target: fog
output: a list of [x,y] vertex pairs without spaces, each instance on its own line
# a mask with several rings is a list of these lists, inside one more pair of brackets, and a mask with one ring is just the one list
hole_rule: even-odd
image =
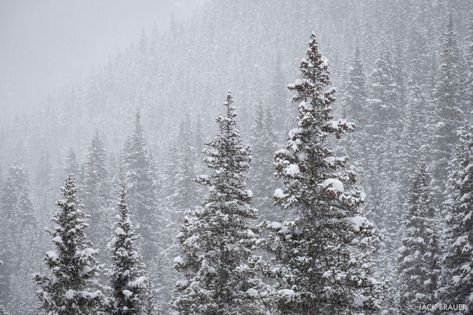
[[181,19],[190,14],[195,7],[203,2],[203,0],[144,0],[137,1],[127,0],[64,0],[25,0],[15,1],[1,0],[0,5],[0,106],[2,117],[13,114],[19,114],[41,103],[53,91],[84,78],[89,74],[94,66],[102,66],[119,49],[127,46],[140,37],[142,31],[150,31],[154,28],[160,31],[169,27],[171,18]]

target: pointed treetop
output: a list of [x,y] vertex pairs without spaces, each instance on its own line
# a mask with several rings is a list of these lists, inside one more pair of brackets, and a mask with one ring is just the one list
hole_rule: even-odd
[[355,48],[354,63],[355,63],[361,67],[362,67],[361,62],[361,55],[359,47],[358,46]]
[[446,41],[447,47],[451,47],[455,45],[456,47],[456,38],[455,25],[452,16],[452,14],[450,14],[448,18],[447,25],[444,35],[446,39]]
[[293,100],[295,102],[306,101],[310,98],[315,99],[321,96],[323,93],[324,88],[330,85],[328,65],[328,60],[320,54],[315,34],[312,32],[309,42],[309,46],[306,53],[306,58],[302,59],[300,66],[301,75],[301,79],[298,79],[295,83],[288,85],[288,89],[297,93]]
[[141,113],[139,109],[137,109],[135,115],[135,130],[133,136],[133,137],[135,140],[139,139],[143,138],[144,130],[141,117]]
[[233,98],[231,94],[231,92],[229,89],[227,92],[226,101],[224,102],[224,106],[228,106],[227,107],[231,106],[233,102]]
[[[234,112],[235,109],[233,105],[233,98],[231,94],[231,93],[230,89],[227,93],[226,99],[224,103],[223,104],[226,108],[225,118],[220,115],[217,119],[217,122],[221,125],[220,128],[224,127],[228,129],[230,125],[231,125],[235,124],[233,120],[236,116]],[[233,122],[230,122],[231,119]]]
[[452,14],[450,13],[448,17],[447,28],[448,32],[453,32],[454,28],[454,24]]
[[140,128],[141,130],[141,114],[139,109],[137,109],[135,115],[135,127],[136,129]]
[[125,180],[121,180],[123,181],[120,184],[120,199],[119,206],[126,205],[126,197],[127,191],[126,184]]
[[[74,197],[75,200],[75,194],[77,191],[77,189],[75,179],[73,174],[69,173],[67,177],[65,182],[65,186],[61,188],[65,195],[64,196],[69,198]],[[70,200],[68,199],[67,199],[68,201]]]

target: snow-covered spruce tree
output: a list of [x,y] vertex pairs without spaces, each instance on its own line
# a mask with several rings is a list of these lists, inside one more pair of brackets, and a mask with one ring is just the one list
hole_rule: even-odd
[[[349,68],[347,81],[345,85],[342,102],[343,104],[343,110],[346,116],[352,118],[360,127],[356,132],[345,140],[346,150],[350,157],[350,159],[356,163],[366,163],[367,159],[361,158],[367,155],[367,137],[366,126],[369,115],[367,111],[367,103],[366,80],[360,56],[360,52],[358,48],[355,51],[354,59],[351,67]],[[368,169],[367,165],[356,165],[363,170]]]
[[97,130],[91,142],[84,170],[83,189],[79,193],[82,198],[84,204],[84,208],[88,211],[93,219],[89,227],[91,241],[100,248],[105,248],[105,242],[106,228],[111,224],[111,216],[108,210],[108,205],[110,189],[109,176],[106,166],[106,154],[103,142]]
[[466,40],[465,56],[466,68],[464,87],[465,88],[464,92],[465,112],[467,114],[473,114],[472,108],[473,104],[473,87],[473,70],[473,10],[470,14],[470,19],[468,27],[468,32]]
[[249,176],[249,183],[254,193],[253,201],[255,206],[259,211],[259,218],[265,220],[271,220],[276,219],[278,215],[273,206],[272,193],[275,189],[274,176],[274,169],[272,166],[273,155],[276,145],[276,139],[273,127],[273,121],[270,109],[260,104],[257,108],[256,112],[256,116],[251,134],[251,139],[253,144],[252,161]]
[[27,188],[28,182],[28,176],[26,170],[22,167],[13,163],[7,171],[7,177],[1,191],[0,200],[0,208],[3,220],[7,220],[11,223],[16,222],[16,217],[21,214],[14,211],[17,210],[16,205],[19,200],[21,191]]
[[282,314],[351,314],[358,311],[376,310],[380,306],[375,294],[376,280],[371,277],[370,264],[361,252],[372,252],[376,236],[376,230],[371,222],[363,216],[363,194],[354,186],[356,179],[354,172],[345,169],[347,159],[336,157],[328,146],[329,136],[341,137],[344,133],[352,130],[355,125],[344,120],[334,121],[331,115],[335,90],[327,88],[330,84],[327,60],[319,54],[316,36],[312,33],[306,57],[300,65],[301,77],[288,87],[295,92],[293,102],[298,103],[299,114],[296,128],[290,131],[286,148],[276,152],[275,165],[277,174],[284,184],[283,189],[277,189],[274,196],[277,204],[284,208],[292,208],[294,220],[281,223],[275,222],[267,223],[270,233],[267,242],[268,249],[275,255],[276,261],[272,272],[280,282],[279,288],[278,307]]
[[64,198],[56,202],[60,210],[51,220],[57,225],[49,231],[56,249],[47,252],[45,259],[47,267],[50,269],[51,275],[36,275],[35,280],[40,288],[37,293],[40,300],[42,313],[63,315],[82,314],[95,314],[101,306],[103,296],[95,278],[98,271],[95,259],[97,250],[91,248],[85,234],[87,223],[85,223],[85,215],[76,197],[77,191],[74,176],[68,175],[63,188]]
[[387,294],[389,298],[384,305],[386,309],[396,312],[397,285],[396,262],[397,257],[396,250],[400,245],[400,237],[399,233],[402,202],[398,192],[402,187],[397,170],[402,169],[401,148],[400,136],[402,128],[401,93],[395,77],[396,68],[390,51],[384,43],[381,55],[375,62],[375,67],[369,78],[369,88],[368,111],[370,115],[366,129],[370,136],[367,140],[367,164],[366,175],[364,180],[367,196],[366,205],[382,236],[376,270],[377,275],[388,283],[392,291]]
[[3,304],[10,309],[14,310],[14,305],[10,308],[9,304],[14,297],[12,295],[14,283],[13,276],[19,273],[22,242],[25,236],[23,231],[36,228],[37,219],[34,214],[34,209],[29,196],[28,181],[28,176],[26,170],[22,167],[13,163],[8,170],[7,177],[0,193],[0,224],[2,227],[2,232],[0,238],[0,259],[3,263],[0,267],[0,304]]
[[194,156],[190,121],[188,115],[180,124],[175,161],[174,160],[175,168],[175,192],[173,195],[173,200],[177,222],[181,221],[185,210],[192,206],[196,201],[197,193],[194,180],[196,176],[194,168]]
[[[380,56],[375,62],[375,66],[369,78],[369,90],[368,109],[369,117],[366,128],[367,132],[370,136],[367,146],[368,151],[366,156],[368,168],[366,172],[366,183],[369,189],[367,203],[375,221],[385,234],[392,232],[385,230],[390,226],[389,222],[396,222],[391,218],[400,216],[400,212],[396,213],[399,205],[393,204],[398,186],[393,166],[397,161],[400,130],[402,121],[399,100],[399,89],[394,76],[395,71],[393,63],[393,58],[389,50],[385,46]],[[388,186],[381,184],[386,180],[392,180],[392,185]]]
[[404,175],[412,174],[415,170],[416,166],[416,162],[419,158],[426,159],[427,145],[426,137],[422,137],[418,136],[427,129],[428,122],[428,118],[426,94],[421,85],[412,77],[408,82],[407,102],[403,116],[404,124],[401,137],[402,141],[401,144],[402,157],[404,165],[405,174],[400,175]]
[[424,314],[426,311],[419,311],[418,306],[425,304],[436,304],[437,302],[435,295],[439,281],[440,271],[439,267],[432,269],[434,263],[439,261],[435,216],[436,212],[433,204],[430,186],[431,178],[427,172],[425,163],[419,163],[415,172],[412,176],[408,196],[407,206],[403,215],[402,236],[402,246],[400,250],[399,262],[400,302],[400,310],[402,314]]
[[201,205],[188,213],[185,217],[183,226],[178,236],[182,254],[175,259],[176,267],[184,279],[176,284],[173,307],[180,314],[266,314],[267,310],[264,301],[269,292],[257,275],[260,258],[252,253],[257,241],[257,235],[249,228],[248,220],[256,217],[257,211],[250,206],[251,192],[246,187],[246,175],[250,161],[249,148],[242,144],[235,120],[236,116],[231,95],[228,93],[225,104],[226,113],[218,117],[219,133],[208,145],[205,161],[213,173],[209,176],[201,176],[198,181],[208,187],[207,195]]
[[[41,267],[41,262],[43,247],[41,231],[35,221],[34,224],[27,223],[23,225],[19,225],[18,229],[24,232],[20,236],[15,239],[13,256],[15,269],[9,276],[10,282],[10,298],[6,308],[14,314],[37,314],[38,310],[38,305],[36,295],[36,288],[32,280],[32,270],[39,270]],[[25,210],[27,209],[33,213],[35,208],[26,195],[22,194],[20,198],[20,204]]]
[[110,312],[117,315],[150,314],[147,307],[150,291],[147,274],[135,245],[136,238],[134,234],[134,230],[129,215],[129,211],[126,199],[126,188],[123,184],[118,207],[118,211],[116,227],[112,244],[112,267],[110,277],[110,281],[112,293]]
[[456,134],[457,128],[463,117],[462,104],[462,94],[463,90],[462,86],[463,74],[461,57],[461,53],[458,47],[454,26],[451,16],[443,39],[443,44],[439,67],[437,74],[437,81],[434,92],[434,100],[435,106],[434,113],[433,132],[435,135],[432,152],[434,157],[433,174],[433,186],[436,197],[436,202],[440,205],[442,201],[442,196],[447,178],[448,161],[450,158],[457,140]]
[[472,216],[473,202],[473,197],[471,193],[473,189],[473,126],[467,126],[459,130],[459,142],[456,149],[454,157],[451,162],[446,197],[446,208],[447,212],[445,221],[446,229],[444,233],[444,240],[442,241],[443,255],[442,286],[438,293],[442,298],[442,302],[456,304],[465,302],[470,310],[473,306],[473,220]]
[[145,262],[149,262],[152,258],[154,254],[154,245],[152,240],[155,239],[157,208],[157,189],[154,168],[150,154],[147,148],[140,112],[136,112],[135,129],[133,134],[123,152],[123,162],[125,177],[128,187],[128,204],[133,215],[137,223],[137,231],[140,237],[150,240],[143,244],[143,257]]
[[[160,206],[164,213],[160,219],[164,228],[162,235],[158,238],[163,246],[156,255],[155,260],[158,265],[160,270],[156,273],[159,285],[157,294],[162,302],[160,305],[162,312],[167,313],[171,312],[172,289],[178,279],[178,274],[175,269],[173,261],[168,257],[176,257],[179,253],[179,245],[176,240],[176,236],[179,232],[183,218],[186,212],[197,203],[198,197],[203,191],[195,181],[196,175],[195,170],[197,157],[195,148],[197,147],[194,141],[189,117],[186,115],[179,127],[178,134],[175,138],[175,142],[170,148],[170,155],[166,168],[165,183],[162,196],[163,201]],[[198,147],[202,146],[201,142]]]
[[15,211],[18,215],[15,221],[15,232],[10,235],[12,241],[8,245],[11,250],[11,255],[8,260],[12,263],[9,276],[10,289],[9,300],[6,308],[17,314],[19,309],[28,314],[34,314],[37,310],[36,304],[35,288],[31,280],[31,270],[37,270],[40,266],[42,247],[40,242],[41,238],[40,232],[38,228],[38,221],[35,215],[36,209],[29,197],[29,192],[27,188],[23,188],[18,195],[18,199]]

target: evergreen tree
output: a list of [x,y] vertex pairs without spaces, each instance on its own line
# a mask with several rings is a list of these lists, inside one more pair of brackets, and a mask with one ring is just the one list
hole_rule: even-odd
[[258,237],[249,227],[248,220],[256,217],[257,211],[250,206],[251,192],[246,189],[246,175],[250,161],[249,148],[242,144],[235,120],[236,116],[230,92],[225,103],[226,114],[218,117],[219,134],[208,144],[209,148],[205,150],[207,166],[212,170],[211,176],[200,176],[199,181],[208,187],[208,193],[200,207],[190,212],[184,219],[184,224],[178,237],[181,247],[182,254],[175,259],[177,269],[185,279],[178,282],[175,292],[174,308],[180,314],[267,314],[263,300],[268,293],[262,282],[258,277],[257,270],[260,259],[252,253]]
[[92,224],[90,226],[91,236],[91,240],[101,248],[105,248],[105,240],[104,236],[106,232],[106,227],[110,225],[111,216],[108,209],[108,205],[110,189],[109,176],[106,166],[106,154],[103,142],[97,130],[92,139],[85,165],[85,169],[83,187],[83,194],[84,206],[90,213],[93,218]]
[[[347,80],[343,97],[343,110],[346,116],[354,119],[356,123],[360,126],[358,130],[346,140],[347,151],[351,160],[355,163],[359,163],[366,160],[361,158],[367,155],[367,132],[365,127],[368,123],[368,119],[369,115],[366,102],[367,98],[366,85],[366,79],[361,61],[359,48],[356,48],[353,63],[348,72],[348,80]],[[365,165],[358,165],[362,170],[366,170],[368,167],[365,162]]]
[[157,184],[155,180],[154,167],[147,147],[140,115],[137,111],[135,122],[135,129],[133,134],[124,151],[124,163],[125,179],[128,186],[128,204],[132,213],[134,214],[137,224],[137,232],[141,238],[146,237],[147,241],[143,245],[143,254],[145,262],[149,262],[154,254],[153,240],[155,239],[155,230],[162,228],[156,226],[157,220]]
[[435,139],[432,152],[435,158],[433,168],[433,183],[432,185],[435,190],[436,201],[439,205],[442,201],[442,194],[445,188],[447,176],[448,161],[450,158],[457,140],[456,135],[457,127],[462,119],[462,82],[463,78],[461,58],[461,54],[458,46],[452,18],[450,17],[443,40],[443,44],[437,76],[437,82],[435,87],[434,96],[435,109],[434,110],[434,129]]
[[156,258],[156,262],[160,267],[157,272],[159,287],[159,295],[161,300],[166,302],[160,304],[163,312],[171,312],[171,306],[169,302],[172,298],[172,291],[170,290],[176,282],[178,275],[174,267],[173,261],[168,257],[176,257],[179,253],[179,247],[175,237],[179,231],[181,223],[186,211],[190,209],[197,201],[197,197],[202,191],[195,182],[196,175],[195,172],[196,156],[194,140],[191,131],[190,120],[187,114],[185,118],[181,123],[179,127],[179,131],[175,141],[171,146],[169,159],[166,166],[166,182],[164,194],[164,198],[165,202],[161,203],[160,208],[164,210],[160,221],[165,223],[164,233],[160,237],[160,241],[163,247],[159,252]]
[[7,177],[3,186],[2,193],[0,197],[0,208],[2,212],[2,216],[3,220],[8,220],[4,223],[9,223],[11,224],[17,222],[16,217],[22,213],[16,213],[17,208],[16,207],[20,198],[20,192],[27,188],[28,176],[24,168],[13,163],[7,171]]
[[116,227],[112,244],[112,258],[113,266],[111,272],[112,304],[111,313],[119,315],[144,314],[149,314],[146,308],[147,304],[147,297],[146,295],[150,293],[148,287],[148,278],[142,264],[141,259],[135,247],[136,238],[134,234],[134,229],[130,220],[128,207],[126,199],[126,190],[125,185],[123,185],[120,198],[118,205],[118,211]]
[[367,96],[366,87],[366,80],[362,63],[359,49],[356,48],[352,65],[349,69],[348,74],[348,79],[346,85],[344,96],[344,110],[350,114],[360,125],[366,125],[367,123],[368,114],[366,111],[366,100]]
[[[34,212],[34,208],[29,196],[28,181],[28,176],[25,169],[13,163],[8,170],[7,177],[0,193],[0,222],[3,232],[0,241],[0,259],[3,263],[0,266],[0,303],[9,308],[8,304],[15,298],[12,293],[15,285],[14,280],[14,276],[20,272],[20,266],[22,242],[26,236],[24,232],[36,228],[37,221]],[[14,310],[15,306],[13,304],[11,310]],[[28,263],[32,262],[28,258]],[[30,244],[33,248],[34,243]]]
[[459,130],[459,141],[455,153],[454,158],[451,163],[446,196],[446,211],[444,238],[442,247],[444,252],[442,276],[442,287],[439,291],[439,296],[443,296],[443,302],[454,304],[467,304],[469,310],[473,305],[473,279],[472,275],[473,265],[473,221],[472,217],[473,199],[471,192],[473,188],[473,170],[472,166],[473,142],[473,127],[467,126]]
[[466,40],[465,56],[466,66],[464,88],[465,88],[464,93],[465,103],[464,105],[465,109],[464,113],[469,115],[473,114],[472,110],[473,102],[473,42],[473,11],[469,14],[471,15],[468,27],[468,32]]
[[372,223],[365,218],[362,211],[363,195],[355,186],[356,176],[354,172],[345,169],[346,160],[335,156],[328,146],[328,136],[341,137],[344,133],[352,130],[355,125],[344,120],[334,121],[331,116],[335,90],[327,88],[330,84],[327,60],[319,54],[316,36],[311,34],[306,58],[302,60],[300,68],[301,78],[289,85],[289,89],[295,92],[293,102],[299,103],[299,113],[297,127],[289,132],[286,148],[276,152],[275,165],[277,174],[284,184],[283,188],[275,191],[275,200],[281,207],[293,209],[293,220],[281,223],[275,222],[267,224],[271,232],[267,241],[267,248],[275,254],[276,262],[273,273],[280,280],[278,306],[282,314],[350,314],[357,311],[380,308],[374,292],[375,281],[371,276],[366,258],[360,252],[372,252],[376,232]]
[[430,183],[431,179],[427,172],[425,163],[420,163],[412,177],[408,194],[407,207],[403,216],[402,237],[402,246],[400,250],[399,264],[400,282],[400,309],[402,314],[424,314],[424,310],[421,311],[417,308],[422,305],[433,304],[437,303],[435,295],[438,283],[440,271],[439,269],[431,269],[432,263],[439,260],[438,254],[435,215],[435,209],[433,205]]
[[402,151],[400,139],[402,132],[402,110],[401,93],[396,77],[397,70],[394,59],[385,43],[381,55],[375,62],[375,68],[370,76],[368,107],[370,113],[368,125],[366,127],[367,133],[370,137],[367,146],[368,151],[366,156],[367,164],[365,183],[367,187],[367,206],[382,235],[376,273],[389,284],[391,291],[388,295],[389,299],[386,303],[386,308],[392,312],[396,312],[398,286],[395,262],[397,257],[396,250],[400,246],[399,239],[401,209],[403,201],[399,194],[402,187],[401,178],[398,173],[402,168]]
[[[28,219],[21,225],[17,227],[19,231],[14,244],[14,269],[9,276],[10,282],[10,298],[7,307],[14,315],[20,312],[23,314],[37,314],[36,287],[33,285],[31,271],[40,269],[41,253],[43,249],[40,232],[36,219],[32,222]],[[23,192],[20,198],[18,208],[28,209],[32,213],[36,210],[29,198],[27,193]]]
[[426,137],[419,137],[428,127],[427,97],[421,86],[415,79],[411,78],[408,83],[408,91],[407,102],[403,117],[404,124],[401,137],[402,141],[402,150],[404,169],[406,174],[412,174],[416,166],[416,162],[419,158],[426,159],[427,151],[428,151]]
[[273,126],[273,121],[270,109],[260,104],[257,109],[253,128],[251,134],[251,140],[253,144],[252,161],[249,177],[249,183],[255,192],[254,201],[255,206],[259,211],[260,219],[271,220],[277,219],[278,215],[273,206],[272,193],[275,189],[274,178],[274,170],[272,165],[273,159],[273,153],[275,149],[276,139]]
[[190,122],[189,118],[186,114],[186,118],[181,123],[179,131],[177,146],[177,150],[174,163],[175,163],[175,191],[173,195],[175,213],[178,215],[176,222],[181,222],[183,212],[196,202],[196,190],[194,180],[196,176],[194,168],[194,150],[191,137]]
[[51,219],[57,226],[49,231],[56,249],[47,252],[45,259],[47,267],[50,269],[51,275],[36,275],[35,280],[40,288],[37,293],[41,303],[41,308],[45,313],[70,315],[75,314],[91,314],[98,311],[103,297],[95,278],[98,271],[95,260],[96,250],[90,247],[90,242],[86,239],[85,230],[87,226],[84,212],[76,197],[77,191],[74,176],[68,175],[63,188],[64,198],[57,202],[60,211]]

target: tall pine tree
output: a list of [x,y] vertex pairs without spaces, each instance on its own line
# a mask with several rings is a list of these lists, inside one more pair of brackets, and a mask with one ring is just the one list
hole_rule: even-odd
[[381,55],[375,62],[375,67],[370,77],[368,108],[370,114],[366,130],[370,137],[367,140],[367,166],[365,182],[367,189],[367,206],[382,235],[382,240],[379,252],[377,274],[389,283],[392,290],[388,295],[389,299],[386,303],[386,308],[395,312],[398,287],[396,269],[396,254],[395,249],[399,247],[399,232],[402,201],[399,195],[399,190],[403,187],[398,173],[402,165],[400,141],[402,126],[402,107],[400,86],[397,82],[398,68],[393,57],[387,43],[383,43]]
[[100,308],[103,295],[96,281],[96,275],[98,271],[95,258],[97,251],[91,247],[85,233],[86,226],[85,215],[77,199],[77,191],[74,177],[70,174],[66,180],[63,189],[64,198],[58,201],[57,204],[60,210],[52,219],[56,226],[50,230],[55,249],[47,252],[45,259],[47,267],[50,271],[50,275],[36,275],[35,279],[39,287],[38,294],[41,304],[41,308],[45,313],[61,315],[90,314],[96,313]]
[[273,154],[276,144],[276,137],[274,132],[272,115],[270,109],[260,104],[257,108],[255,121],[251,133],[251,139],[253,144],[252,161],[249,176],[249,183],[255,193],[254,200],[255,207],[259,210],[260,218],[266,220],[275,220],[278,216],[280,212],[276,212],[273,206],[272,193],[275,189],[274,176],[274,169],[272,165],[273,158]]
[[470,19],[468,27],[467,34],[465,52],[466,71],[465,76],[464,88],[465,88],[464,92],[464,96],[465,100],[464,99],[465,114],[469,114],[469,115],[473,114],[472,108],[473,104],[473,43],[473,10],[470,14]]
[[332,115],[335,90],[329,89],[330,81],[327,61],[319,52],[316,37],[313,33],[310,38],[306,57],[300,64],[301,77],[288,87],[295,93],[293,102],[298,103],[299,114],[296,127],[289,132],[286,148],[276,152],[275,161],[276,173],[283,183],[283,188],[275,191],[275,200],[281,207],[292,209],[294,220],[281,223],[273,222],[268,224],[270,231],[267,246],[270,251],[275,254],[276,262],[273,272],[280,282],[278,306],[280,311],[285,314],[350,314],[358,311],[380,307],[373,292],[376,281],[370,276],[369,268],[362,264],[367,262],[360,251],[371,251],[376,233],[373,224],[364,217],[362,209],[363,195],[355,186],[356,176],[353,172],[346,169],[346,159],[335,156],[328,146],[329,137],[334,135],[337,139],[354,128],[354,124],[342,120],[334,121]]
[[[356,163],[368,160],[360,158],[366,156],[367,150],[367,138],[366,127],[369,115],[367,111],[366,101],[367,99],[366,84],[366,80],[361,60],[359,48],[356,48],[353,63],[348,72],[348,76],[343,95],[343,110],[346,116],[352,118],[360,126],[358,130],[345,141],[347,146],[347,151],[350,155],[350,159]],[[367,165],[358,165],[362,169],[366,169]]]
[[141,120],[141,114],[137,112],[135,118],[135,127],[134,132],[124,151],[124,163],[125,179],[128,186],[128,203],[137,223],[137,231],[140,237],[149,239],[143,245],[143,255],[145,262],[149,262],[154,254],[154,246],[153,241],[156,235],[155,230],[162,228],[156,226],[158,213],[157,212],[157,186],[154,169],[151,157],[147,147],[143,126]]
[[466,126],[459,131],[459,140],[454,157],[451,162],[446,194],[446,219],[443,244],[442,245],[444,253],[442,276],[442,287],[439,291],[439,296],[443,296],[443,302],[447,302],[453,304],[467,304],[470,310],[473,306],[473,220],[472,216],[473,202],[473,197],[471,193],[473,189],[473,126]]
[[[2,263],[0,266],[0,304],[3,304],[13,311],[16,305],[8,306],[14,298],[14,287],[18,285],[15,281],[15,277],[22,273],[20,265],[22,259],[26,258],[25,263],[30,263],[32,255],[23,257],[24,241],[27,236],[23,231],[37,228],[37,219],[35,216],[33,204],[29,196],[28,179],[28,174],[24,168],[13,163],[8,170],[7,177],[0,193],[0,222],[3,232],[0,238],[0,251]],[[35,242],[29,244],[34,248]]]
[[448,161],[450,158],[457,140],[456,134],[457,128],[462,119],[463,113],[462,109],[463,75],[461,55],[458,45],[452,17],[450,16],[444,36],[439,68],[437,73],[436,84],[434,92],[434,104],[435,102],[433,131],[435,135],[432,153],[435,158],[433,168],[433,187],[435,191],[436,199],[437,204],[441,204],[447,176]]
[[250,160],[249,149],[241,143],[239,132],[236,125],[236,116],[231,95],[228,93],[225,104],[226,113],[218,117],[219,133],[208,145],[205,161],[213,173],[209,176],[200,176],[200,182],[208,187],[207,195],[201,205],[185,217],[182,229],[178,237],[181,247],[182,254],[175,259],[177,269],[185,279],[178,282],[175,293],[174,308],[180,314],[267,314],[263,300],[268,293],[258,275],[257,270],[260,258],[252,254],[257,240],[257,235],[250,229],[248,220],[256,217],[257,211],[250,206],[252,192],[246,189],[246,178]]
[[430,304],[436,304],[438,301],[435,295],[439,281],[440,271],[439,266],[434,267],[433,263],[439,262],[439,257],[438,238],[436,230],[435,212],[430,185],[431,179],[427,172],[425,163],[420,163],[412,176],[408,196],[407,206],[403,215],[402,236],[402,245],[400,251],[399,263],[400,283],[400,310],[402,314],[424,314],[424,310],[420,311],[419,306]]
[[[101,248],[105,248],[105,242],[106,228],[111,224],[111,216],[108,209],[109,203],[109,195],[110,191],[109,174],[106,165],[106,154],[103,142],[97,130],[92,139],[84,169],[83,189],[82,192],[84,206],[93,218],[93,220],[90,225],[90,237],[93,243],[97,244]],[[69,156],[72,160],[73,156]]]
[[116,227],[112,244],[112,261],[111,280],[112,296],[110,313],[118,315],[149,314],[147,309],[150,298],[148,295],[151,293],[148,283],[148,278],[139,254],[135,246],[136,238],[134,234],[134,230],[129,215],[129,211],[126,199],[126,186],[123,184],[118,205],[118,211]]

